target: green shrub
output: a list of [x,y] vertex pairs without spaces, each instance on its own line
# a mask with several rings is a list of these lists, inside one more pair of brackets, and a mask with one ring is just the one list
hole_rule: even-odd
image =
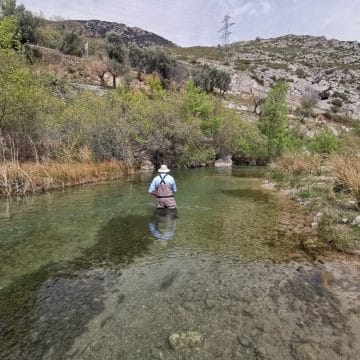
[[259,124],[259,128],[262,133],[267,139],[267,146],[269,157],[275,157],[280,155],[287,149],[289,142],[289,136],[287,128],[287,116],[288,112],[287,101],[287,97],[288,85],[283,82],[277,82],[273,88],[269,92],[264,104],[263,113]]
[[339,108],[343,105],[343,101],[342,100],[338,98],[335,98],[331,100],[331,104],[338,108]]
[[249,69],[251,64],[251,61],[247,59],[237,59],[234,64],[234,69],[240,71],[245,71]]
[[225,71],[210,67],[210,66],[206,64],[201,67],[199,67],[193,71],[193,78],[196,85],[202,89],[207,92],[214,92],[215,88],[219,89],[222,96],[228,90],[231,80],[230,74]]
[[316,154],[328,154],[338,150],[341,144],[341,140],[336,136],[335,136],[331,130],[327,129],[321,133],[313,138],[309,140],[308,145],[309,150],[313,153]]
[[348,101],[348,95],[347,95],[343,93],[341,93],[337,91],[336,90],[333,94],[333,97],[336,98],[340,99],[344,102]]
[[308,74],[301,68],[297,68],[295,72],[295,74],[296,74],[298,78],[304,79],[308,77]]
[[5,16],[0,22],[0,50],[9,50],[11,49],[16,50],[20,48],[20,34],[18,30],[18,19],[14,16]]
[[62,39],[60,45],[59,50],[65,54],[69,55],[73,55],[81,57],[83,53],[81,47],[81,42],[79,36],[75,33],[71,31],[65,31]]

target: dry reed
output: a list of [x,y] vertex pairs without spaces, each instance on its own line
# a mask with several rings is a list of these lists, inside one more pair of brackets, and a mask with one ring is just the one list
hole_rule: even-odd
[[274,172],[279,172],[284,173],[288,175],[319,175],[321,171],[321,164],[322,160],[320,156],[316,155],[302,154],[287,154],[282,157],[275,162],[270,164],[270,170]]
[[108,161],[99,163],[92,162],[82,163],[78,162],[66,163],[58,163],[54,162],[44,163],[25,163],[11,162],[0,164],[0,196],[23,196],[29,194],[41,192],[51,189],[61,188],[69,186],[94,182],[112,180],[120,177],[126,174],[131,174],[135,172],[134,166],[123,162],[115,161]]
[[351,195],[356,199],[358,208],[360,209],[360,154],[337,154],[330,157],[328,161],[329,168],[330,168],[336,180],[337,185],[345,190],[349,191]]

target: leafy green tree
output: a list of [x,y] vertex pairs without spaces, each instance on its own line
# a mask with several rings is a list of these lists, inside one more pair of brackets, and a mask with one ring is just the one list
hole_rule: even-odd
[[148,74],[157,73],[161,80],[164,85],[165,80],[169,80],[178,75],[177,62],[173,58],[168,55],[162,50],[158,48],[141,48],[134,44],[129,44],[129,57],[130,63],[132,67],[136,68],[139,77],[143,72]]
[[15,16],[16,14],[16,0],[0,0],[0,13],[1,17],[8,17]]
[[88,66],[88,68],[92,74],[94,74],[98,77],[99,77],[101,86],[105,86],[105,81],[104,77],[107,71],[108,73],[109,69],[109,64],[105,61],[101,59],[99,59],[91,62]]
[[184,102],[185,104],[186,117],[197,117],[202,119],[206,119],[210,117],[214,112],[215,108],[214,103],[210,99],[203,91],[203,90],[196,85],[193,80],[187,82]]
[[20,36],[18,30],[18,22],[16,17],[12,16],[5,16],[0,22],[0,49],[6,50],[10,50],[11,49],[15,50],[19,49],[20,45]]
[[287,99],[288,85],[282,81],[278,81],[269,92],[266,98],[260,123],[259,124],[260,131],[266,136],[268,152],[270,157],[275,157],[281,155],[287,147],[289,138],[288,134],[287,123],[288,108],[287,103]]
[[127,63],[119,63],[117,60],[113,59],[109,59],[108,64],[108,71],[112,74],[113,80],[113,87],[116,88],[116,78],[123,75],[125,78],[130,71],[129,65],[128,67]]
[[35,16],[22,5],[21,5],[16,8],[16,16],[18,17],[19,25],[19,29],[21,36],[21,43],[24,44],[29,43],[33,43],[33,44],[38,42],[38,36],[37,29],[45,22],[39,16]]
[[220,95],[223,96],[224,96],[225,92],[229,90],[231,81],[231,77],[229,73],[225,71],[221,70],[218,70],[216,81],[216,85],[220,91]]
[[32,43],[37,43],[37,29],[44,21],[39,17],[35,16],[29,11],[25,9],[24,5],[16,6],[16,0],[0,0],[0,8],[1,14],[3,18],[8,17],[17,17],[17,30],[20,35],[20,40],[21,44]]
[[120,35],[116,33],[112,32],[111,32],[106,35],[106,39],[107,43],[106,46],[108,57],[112,60],[114,60],[120,64],[125,64],[128,62],[128,58],[129,52],[127,48],[123,42]]
[[38,112],[37,108],[41,110],[42,99],[44,95],[44,90],[36,78],[26,66],[24,66],[17,56],[13,54],[1,54],[0,57],[0,119],[0,128],[4,131],[26,131],[31,129],[33,125],[32,118],[33,114]]
[[42,24],[36,31],[36,39],[38,44],[42,46],[57,49],[59,48],[62,40],[62,35],[60,31],[53,28],[48,24]]
[[113,87],[116,88],[116,77],[121,75],[125,75],[129,70],[128,66],[129,60],[129,52],[128,48],[124,44],[120,35],[114,32],[111,32],[106,35],[106,48],[109,59],[108,64],[109,70],[113,77]]
[[142,48],[133,43],[130,43],[128,49],[129,47],[129,61],[131,66],[137,71],[138,77],[140,77],[141,73],[143,70],[145,66],[145,50]]
[[69,55],[82,56],[81,44],[80,37],[75,33],[71,31],[65,31],[61,42],[59,50],[65,54]]
[[219,89],[222,97],[229,88],[231,80],[230,74],[225,71],[210,67],[210,66],[206,64],[201,67],[197,68],[193,73],[193,77],[195,84],[205,91],[208,92],[214,92],[215,88]]
[[166,80],[171,79],[173,72],[176,63],[174,59],[168,56],[165,52],[158,48],[151,48],[145,50],[145,57],[143,61],[145,66],[145,70],[148,74],[155,72],[159,75],[162,81]]

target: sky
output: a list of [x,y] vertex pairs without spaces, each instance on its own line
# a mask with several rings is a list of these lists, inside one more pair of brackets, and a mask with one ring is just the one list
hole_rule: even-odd
[[231,29],[230,42],[255,39],[256,37],[267,38],[289,34],[325,36],[330,39],[335,38],[341,40],[355,40],[360,41],[360,0],[211,0],[63,0],[17,0],[18,4],[23,3],[27,9],[36,12],[41,12],[48,18],[59,16],[66,19],[81,19],[85,20],[96,19],[124,23],[129,26],[136,26],[155,33],[181,46],[208,45],[217,45],[221,42],[219,30],[222,26],[222,20],[227,13],[231,14],[234,24]]

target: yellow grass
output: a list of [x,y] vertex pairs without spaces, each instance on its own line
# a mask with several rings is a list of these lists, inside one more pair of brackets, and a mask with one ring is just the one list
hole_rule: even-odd
[[276,172],[280,172],[285,173],[289,175],[313,175],[321,173],[321,157],[316,155],[302,154],[297,154],[287,154],[275,162],[270,164],[270,170]]
[[336,183],[346,190],[348,190],[357,202],[359,209],[360,207],[360,154],[337,154],[330,157],[328,161],[328,164],[336,180]]
[[8,163],[4,163],[0,165],[0,196],[9,196],[13,195],[22,196],[28,194],[40,192],[50,189],[62,188],[63,187],[100,181],[112,180],[121,177],[122,175],[134,173],[135,169],[132,165],[117,161],[108,161],[99,163],[92,162],[84,163],[77,162],[67,163],[58,163],[54,162],[44,163],[24,163],[24,164],[12,162]]

